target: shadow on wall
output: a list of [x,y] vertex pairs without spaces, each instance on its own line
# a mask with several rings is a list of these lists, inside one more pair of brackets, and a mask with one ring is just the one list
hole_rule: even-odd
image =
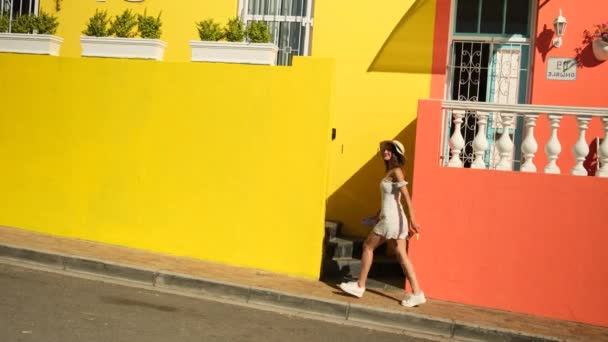
[[544,25],[542,30],[536,38],[536,48],[541,55],[543,62],[546,62],[546,57],[548,53],[553,47],[552,41],[554,37],[555,33],[552,29],[547,28],[547,25]]
[[596,59],[593,50],[592,43],[594,39],[588,31],[583,32],[583,39],[581,43],[582,46],[575,49],[576,55],[577,66],[580,68],[588,67],[594,67],[598,65],[603,63],[605,61],[600,61]]
[[421,27],[428,26],[428,19],[434,17],[434,0],[416,0],[399,22],[386,40],[369,67],[367,72],[391,72],[414,73],[423,73],[427,74],[431,72],[429,60],[432,58],[433,44],[433,30],[421,30]]
[[[375,214],[380,208],[380,196],[379,183],[384,174],[384,164],[377,154],[376,154],[364,165],[346,182],[329,197],[327,203],[327,220],[338,221],[343,222],[342,231],[344,235],[364,237],[369,233],[370,228],[361,224],[361,220],[366,216]],[[384,139],[395,139],[400,141],[404,144],[406,151],[405,177],[410,184],[407,189],[412,193],[413,158],[415,149],[415,129],[417,120],[413,120],[410,124],[395,137],[387,137]],[[356,213],[359,215],[352,215]]]

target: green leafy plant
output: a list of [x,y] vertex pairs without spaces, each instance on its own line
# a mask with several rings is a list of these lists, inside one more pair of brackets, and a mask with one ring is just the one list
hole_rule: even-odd
[[108,29],[108,25],[109,23],[107,11],[102,11],[96,10],[95,14],[90,18],[87,24],[87,27],[82,33],[87,36],[100,37],[106,37],[110,35]]
[[32,33],[36,27],[36,17],[31,15],[20,15],[15,21],[11,27],[12,33]]
[[161,16],[162,12],[159,13],[157,17],[147,15],[147,10],[144,10],[144,14],[137,17],[138,25],[138,31],[142,38],[153,39],[159,39],[162,33],[161,26],[162,28]]
[[245,36],[245,31],[243,27],[243,23],[239,17],[235,17],[230,19],[224,28],[224,36],[227,41],[232,42],[240,42],[244,40]]
[[124,12],[119,15],[116,15],[115,19],[110,24],[109,34],[121,38],[133,38],[136,34],[133,30],[137,24],[136,16],[132,13],[130,9],[126,9]]
[[34,21],[35,28],[38,34],[48,34],[53,35],[56,31],[59,24],[56,16],[49,14],[41,10],[37,16]]
[[252,43],[267,43],[271,41],[271,37],[269,28],[266,23],[262,21],[256,22],[250,22],[247,28],[246,33],[248,40]]
[[212,19],[207,19],[196,23],[196,24],[200,39],[203,41],[218,41],[222,39],[224,35],[221,28],[219,24]]
[[9,23],[9,16],[7,15],[0,15],[0,32],[6,32],[8,31]]

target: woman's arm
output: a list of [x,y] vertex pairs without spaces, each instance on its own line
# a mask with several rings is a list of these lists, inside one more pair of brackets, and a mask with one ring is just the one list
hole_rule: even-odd
[[[408,210],[411,225],[414,231],[418,234],[420,227],[416,220],[412,203],[410,195],[406,185],[400,188],[400,192],[405,200]],[[403,171],[400,169],[395,169],[395,176],[398,182],[405,181]]]

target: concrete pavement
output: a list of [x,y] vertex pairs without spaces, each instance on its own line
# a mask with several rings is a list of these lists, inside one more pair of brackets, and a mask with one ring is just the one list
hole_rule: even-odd
[[188,258],[165,255],[100,243],[59,237],[17,229],[0,227],[0,258],[30,262],[65,271],[89,273],[157,287],[192,293],[199,293],[231,300],[270,306],[354,322],[366,323],[462,340],[503,341],[608,341],[608,328],[556,320],[429,299],[426,305],[410,309],[399,306],[402,295],[401,291],[387,290],[368,290],[363,298],[358,299],[343,295],[334,285],[261,271],[218,264]]
[[192,296],[187,296],[71,276],[65,272],[51,272],[0,263],[0,342],[30,341],[59,342],[111,342],[220,341],[283,341],[298,342],[323,341],[430,342],[434,340],[392,332],[379,331],[356,326],[316,320],[274,310],[264,310],[251,305],[240,305]]

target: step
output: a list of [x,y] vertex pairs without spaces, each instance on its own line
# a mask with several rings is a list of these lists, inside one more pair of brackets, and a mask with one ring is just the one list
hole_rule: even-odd
[[[353,278],[358,277],[361,269],[361,260],[356,258],[334,258],[330,259],[325,259],[323,262],[322,277],[340,277]],[[374,258],[368,277],[372,278],[377,277],[403,277],[403,272],[401,266],[394,257],[378,256]]]
[[[328,239],[325,248],[325,256],[327,259],[344,258],[359,258],[361,257],[364,238],[343,236],[339,236]],[[374,255],[381,256],[386,254],[386,244],[383,244],[374,251]]]

